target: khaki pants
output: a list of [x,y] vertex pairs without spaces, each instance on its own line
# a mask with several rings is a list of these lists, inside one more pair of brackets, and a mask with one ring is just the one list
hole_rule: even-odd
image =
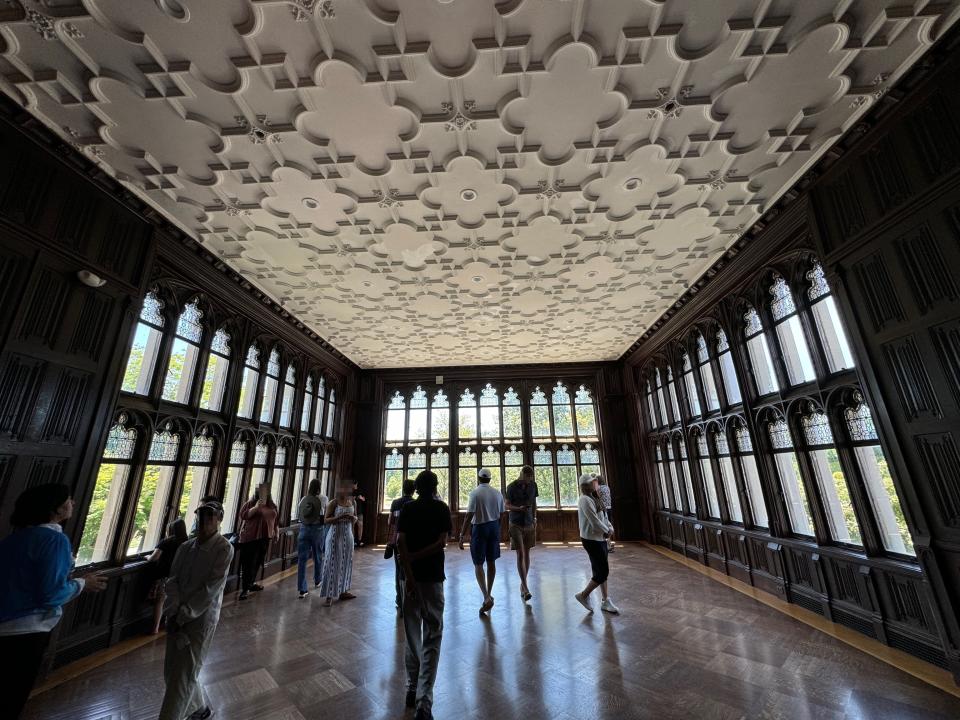
[[158,720],[183,720],[193,713],[206,707],[207,703],[202,687],[197,680],[216,628],[216,623],[205,623],[202,618],[182,627],[176,632],[168,632],[164,665],[164,676],[166,688]]
[[442,582],[417,582],[417,595],[413,597],[405,594],[403,606],[403,617],[406,639],[405,661],[408,678],[407,691],[416,690],[416,703],[418,708],[432,709],[433,689],[437,673],[443,629],[444,594]]

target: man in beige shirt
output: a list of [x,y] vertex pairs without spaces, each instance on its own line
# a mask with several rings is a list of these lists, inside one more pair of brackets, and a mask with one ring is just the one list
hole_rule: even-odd
[[197,678],[218,623],[227,573],[233,556],[233,547],[219,532],[224,510],[219,502],[211,500],[201,504],[196,511],[198,518],[198,535],[180,546],[174,559],[166,589],[167,638],[164,671],[166,690],[158,720],[207,720],[212,714]]

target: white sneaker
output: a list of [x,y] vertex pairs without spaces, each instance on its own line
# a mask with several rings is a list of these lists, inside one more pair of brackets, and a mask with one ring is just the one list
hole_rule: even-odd
[[613,614],[618,614],[621,612],[619,610],[609,598],[607,598],[602,601],[601,606],[601,610]]
[[588,612],[592,614],[594,612],[588,597],[583,596],[582,593],[576,593],[575,596],[576,600],[587,609]]

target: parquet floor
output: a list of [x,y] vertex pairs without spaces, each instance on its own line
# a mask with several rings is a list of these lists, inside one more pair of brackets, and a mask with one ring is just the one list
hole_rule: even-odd
[[[513,553],[504,552],[495,589],[496,605],[489,620],[478,619],[479,596],[467,551],[448,550],[445,627],[434,711],[437,719],[667,719],[804,718],[824,720],[959,718],[960,700],[642,546],[626,544],[611,556],[611,593],[623,612],[622,616],[587,615],[571,596],[583,586],[589,568],[584,551],[574,547],[540,547],[534,552],[533,599],[527,608],[520,602]],[[226,606],[202,679],[221,720],[268,720],[402,718],[413,716],[404,710],[403,635],[393,607],[393,564],[373,548],[357,553],[353,580],[358,599],[324,608],[316,593],[298,601],[294,577],[285,578],[246,603]],[[153,720],[162,698],[163,641],[149,644],[33,698],[24,715],[32,720]]]

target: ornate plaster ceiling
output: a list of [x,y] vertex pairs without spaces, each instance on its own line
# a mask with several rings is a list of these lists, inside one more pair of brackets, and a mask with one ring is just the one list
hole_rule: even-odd
[[615,359],[957,19],[959,0],[261,0],[0,0],[0,88],[364,367]]

